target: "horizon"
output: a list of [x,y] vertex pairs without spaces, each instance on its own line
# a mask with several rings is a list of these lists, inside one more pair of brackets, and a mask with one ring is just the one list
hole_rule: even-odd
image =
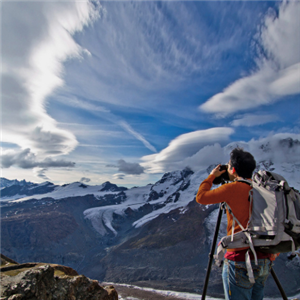
[[[259,157],[258,146],[264,143],[276,144],[277,140],[289,137],[300,142],[300,18],[300,1],[150,1],[85,1],[80,2],[72,1],[41,2],[29,1],[14,2],[2,1],[0,7],[2,26],[1,80],[2,84],[1,177],[40,183],[47,181],[60,185],[77,182],[96,186],[107,181],[124,187],[142,186],[158,181],[164,173],[190,167],[195,171],[214,163],[227,162],[229,145],[241,144]],[[300,151],[291,157],[274,147],[274,156],[284,155],[283,159],[293,159],[293,163],[300,163]]]

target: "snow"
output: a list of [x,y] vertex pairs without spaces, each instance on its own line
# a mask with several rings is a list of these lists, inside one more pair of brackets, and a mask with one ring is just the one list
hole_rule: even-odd
[[[208,231],[208,239],[210,243],[212,243],[216,225],[217,223],[219,208],[210,213],[207,217],[204,222],[206,227]],[[223,214],[223,211],[222,214],[222,218],[219,230],[218,237],[218,241],[223,237],[227,235],[227,220],[226,215]]]
[[113,213],[122,214],[122,213],[125,208],[125,206],[121,204],[118,205],[114,205],[102,207],[98,207],[85,210],[83,214],[84,214],[84,217],[90,220],[93,226],[98,233],[103,236],[108,233],[106,227],[110,229],[116,236],[117,234],[111,223],[113,218]]
[[27,195],[21,195],[17,194],[13,196],[8,196],[2,197],[1,195],[0,201],[2,202],[16,200],[21,199],[27,197]]
[[[186,300],[201,300],[203,295],[199,294],[187,293],[174,291],[162,290],[158,290],[151,288],[140,287],[131,285],[123,284],[108,283],[108,284],[128,287],[132,289],[136,289],[138,290],[152,292],[152,293],[172,297],[175,299]],[[146,298],[137,298],[129,296],[125,297],[122,297],[122,294],[119,294],[119,300],[142,300]],[[221,300],[225,298],[219,298],[211,297],[208,295],[206,295],[205,299],[210,300]],[[298,299],[296,298],[300,299],[300,294],[290,297],[288,297],[289,300]],[[278,298],[264,298],[264,300],[281,300],[282,298],[280,297]]]
[[[202,170],[184,179],[186,181],[190,178],[190,185],[185,191],[179,191],[180,195],[180,201],[165,203],[169,196],[171,196],[177,191],[178,191],[183,182],[182,180],[178,182],[181,177],[181,172],[177,171],[169,174],[169,176],[163,183],[159,182],[152,186],[149,185],[124,191],[127,197],[122,204],[91,208],[84,211],[85,218],[89,219],[97,232],[103,236],[108,233],[108,229],[116,235],[117,235],[117,231],[113,227],[112,223],[113,219],[113,214],[124,215],[126,209],[130,208],[133,210],[137,210],[144,205],[148,203],[152,205],[159,204],[164,205],[164,206],[145,215],[141,218],[133,222],[132,226],[138,228],[153,220],[162,214],[166,214],[173,210],[178,209],[183,213],[187,210],[187,205],[194,200],[196,192],[202,180],[205,179],[207,175],[206,171]],[[147,201],[152,190],[154,190],[158,193],[163,192],[163,196],[155,200]],[[173,185],[176,181],[177,185]]]
[[[144,205],[148,203],[152,205],[159,204],[163,204],[164,206],[145,215],[136,221],[131,225],[138,228],[158,217],[162,214],[166,214],[173,210],[178,209],[183,213],[187,210],[187,206],[195,197],[195,191],[197,191],[200,183],[207,175],[206,171],[202,170],[184,179],[187,181],[190,177],[190,185],[185,191],[179,191],[180,195],[180,201],[165,203],[169,196],[173,195],[180,187],[183,181],[179,181],[176,185],[172,185],[180,179],[181,172],[177,171],[171,174],[163,183],[159,182],[152,186],[149,185],[124,191],[127,197],[122,204],[91,208],[84,211],[84,216],[91,221],[93,226],[97,232],[103,236],[108,233],[107,228],[116,235],[118,235],[112,224],[113,218],[113,214],[124,215],[126,209],[130,208],[133,210],[137,210]],[[148,197],[153,189],[158,193],[163,192],[163,196],[155,200],[147,201]]]
[[100,207],[91,208],[84,211],[84,217],[90,220],[93,226],[97,232],[103,236],[108,233],[106,227],[112,231],[116,235],[118,234],[111,224],[113,219],[113,214],[124,215],[126,209],[130,208],[134,210],[139,208],[145,204],[147,199],[146,195],[147,196],[150,192],[151,186],[146,186],[139,188],[135,188],[125,192],[127,196],[127,200],[120,204]]
[[109,194],[117,194],[121,192],[117,191],[113,192],[109,191],[99,191],[102,189],[102,185],[88,186],[85,188],[82,187],[82,183],[76,182],[68,185],[58,186],[51,192],[46,193],[42,194],[36,194],[32,196],[21,195],[17,195],[10,197],[4,197],[0,199],[2,200],[16,202],[21,202],[29,200],[34,198],[38,200],[44,198],[51,198],[57,200],[66,198],[71,197],[77,197],[89,195],[93,195],[97,198]]
[[[202,296],[202,295],[190,293],[186,293],[173,291],[163,290],[158,290],[151,288],[140,287],[131,285],[124,284],[120,284],[118,283],[117,285],[122,286],[129,287],[129,288],[138,290],[151,292],[153,293],[176,298],[180,299],[195,300],[201,300]],[[131,296],[123,298],[121,294],[119,294],[119,300],[134,300],[132,299],[143,300],[139,298],[131,297]],[[215,298],[207,296],[206,297],[207,300],[217,300],[220,298]],[[107,284],[115,285],[115,283],[109,283]]]

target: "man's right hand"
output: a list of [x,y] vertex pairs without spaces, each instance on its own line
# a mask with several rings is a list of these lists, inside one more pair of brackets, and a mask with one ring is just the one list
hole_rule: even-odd
[[226,170],[222,170],[222,171],[219,170],[221,165],[220,163],[218,166],[211,171],[210,175],[215,175],[213,176],[217,177],[221,176],[225,171],[226,173]]

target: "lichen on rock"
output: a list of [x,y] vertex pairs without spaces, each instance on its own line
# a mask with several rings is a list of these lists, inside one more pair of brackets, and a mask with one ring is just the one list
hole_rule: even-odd
[[1,290],[0,294],[1,300],[35,300],[33,299],[40,300],[40,299],[47,300],[118,300],[118,295],[113,286],[102,287],[97,280],[92,280],[83,275],[79,275],[76,271],[68,267],[53,264],[35,263],[19,264],[9,259],[1,254],[1,276],[0,280]]

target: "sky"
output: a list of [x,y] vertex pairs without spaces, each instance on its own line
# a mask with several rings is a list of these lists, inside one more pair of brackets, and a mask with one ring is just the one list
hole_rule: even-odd
[[[187,166],[195,170],[208,167],[212,163],[227,162],[223,152],[227,144],[240,142],[247,146],[286,137],[300,140],[300,1],[91,1],[14,1],[2,0],[0,4],[1,22],[1,177],[37,182],[50,181],[57,184],[79,181],[94,185],[108,181],[127,187],[144,185],[156,182],[166,172],[182,169]],[[294,161],[300,163],[299,154]]]

